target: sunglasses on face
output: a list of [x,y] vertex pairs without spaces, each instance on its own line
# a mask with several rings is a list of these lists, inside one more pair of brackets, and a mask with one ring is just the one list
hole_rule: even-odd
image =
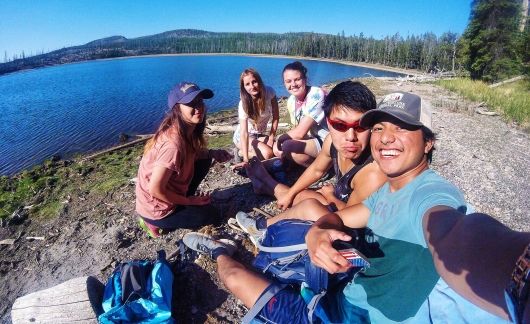
[[336,120],[333,120],[328,117],[327,116],[327,120],[330,125],[336,130],[340,132],[345,132],[349,129],[352,128],[355,132],[359,133],[363,132],[367,130],[367,128],[365,128],[361,127],[359,123],[360,121],[358,120],[351,124]]

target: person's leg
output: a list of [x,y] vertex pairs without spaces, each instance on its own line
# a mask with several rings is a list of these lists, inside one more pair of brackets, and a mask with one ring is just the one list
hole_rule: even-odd
[[303,201],[309,199],[314,199],[318,200],[321,204],[326,205],[330,204],[329,203],[323,195],[318,192],[314,190],[309,189],[305,189],[296,195],[293,200],[293,206],[298,204]]
[[289,189],[289,187],[276,181],[268,172],[260,161],[256,159],[251,159],[249,164],[247,168],[247,174],[252,183],[253,187],[255,193],[260,194],[266,194],[277,198]]
[[310,139],[294,140],[287,140],[283,142],[282,147],[283,155],[281,156],[289,159],[296,163],[305,167],[308,167],[314,160],[320,151],[321,149],[320,143],[317,139],[311,138]]
[[279,323],[308,324],[307,307],[303,299],[297,290],[287,288],[283,289],[265,278],[261,275],[250,270],[232,258],[232,256],[236,249],[235,243],[229,240],[216,240],[207,235],[198,233],[189,233],[184,236],[183,241],[186,246],[200,253],[208,255],[217,262],[217,270],[219,277],[227,289],[247,307],[252,308],[264,293],[271,288],[277,288],[281,290],[275,294],[273,298],[262,301],[266,302],[265,306],[258,310],[255,318],[262,320],[267,323]]
[[266,160],[270,159],[274,157],[274,155],[272,147],[268,146],[266,142],[268,138],[267,136],[262,136],[260,137],[252,140],[250,144],[256,155],[260,160]]
[[252,307],[260,296],[271,283],[266,279],[258,274],[248,269],[244,266],[227,255],[220,255],[217,259],[219,277],[227,289],[239,299],[248,308]]
[[298,204],[275,216],[267,219],[267,227],[281,220],[286,219],[296,219],[314,221],[318,220],[321,217],[330,213],[330,211],[326,205],[322,204],[319,200],[315,199],[307,199],[302,201]]
[[267,219],[263,216],[256,218],[251,217],[249,214],[241,211],[236,214],[236,220],[239,226],[248,234],[251,241],[257,246],[262,237],[265,233],[267,227],[285,219],[293,219],[315,221],[325,215],[330,213],[328,206],[321,204],[317,199],[309,199],[303,201],[299,204],[273,217]]
[[220,224],[222,219],[221,214],[218,209],[210,205],[206,205],[202,206],[178,206],[170,215],[158,220],[143,219],[150,224],[163,229],[171,230],[179,228],[188,229],[196,229],[208,225],[214,225],[216,226]]
[[195,161],[194,174],[188,188],[187,196],[190,196],[195,194],[199,185],[206,176],[212,164],[212,159],[200,159]]
[[272,283],[260,275],[248,269],[240,263],[233,259],[232,256],[237,249],[234,241],[223,239],[218,240],[206,234],[192,232],[187,234],[183,237],[183,241],[186,246],[195,251],[208,256],[212,259],[217,262],[217,269],[219,277],[228,290],[229,290],[248,307],[252,307],[261,295]]

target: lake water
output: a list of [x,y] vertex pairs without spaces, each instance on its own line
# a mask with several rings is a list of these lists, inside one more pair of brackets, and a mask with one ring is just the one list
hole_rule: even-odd
[[[206,101],[209,111],[213,112],[236,106],[239,99],[239,76],[243,69],[250,67],[257,69],[266,84],[274,88],[279,96],[288,96],[282,82],[281,73],[284,66],[294,60],[287,58],[271,58],[244,56],[164,56],[160,57],[146,57],[86,62],[26,71],[0,77],[0,175],[9,175],[40,163],[54,155],[67,157],[73,154],[100,150],[118,143],[120,132],[132,135],[153,133],[167,110],[167,93],[174,84],[184,80],[191,81],[214,90],[215,97]],[[368,73],[374,76],[399,76],[394,73],[333,63],[307,60],[301,60],[308,69],[309,84],[317,85],[352,77],[363,77]]]

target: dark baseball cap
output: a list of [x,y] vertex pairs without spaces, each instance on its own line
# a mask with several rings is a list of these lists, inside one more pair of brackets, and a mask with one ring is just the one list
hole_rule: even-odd
[[201,95],[203,99],[209,99],[213,97],[213,92],[209,89],[200,89],[196,84],[189,82],[181,82],[171,89],[168,95],[168,106],[170,110],[178,103],[183,104],[187,104],[191,102],[199,95]]
[[422,104],[421,97],[415,94],[404,92],[397,92],[386,95],[378,105],[377,109],[366,112],[362,117],[360,121],[360,125],[366,128],[370,128],[374,125],[379,122],[385,117],[391,116],[410,126],[415,126],[419,127],[424,126],[431,129],[431,115],[430,106]]

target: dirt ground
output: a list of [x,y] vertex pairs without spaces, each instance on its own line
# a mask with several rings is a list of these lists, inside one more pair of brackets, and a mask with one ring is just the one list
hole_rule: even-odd
[[[0,228],[0,240],[16,239],[13,245],[0,245],[0,322],[9,324],[11,307],[16,298],[32,292],[53,286],[75,277],[91,275],[104,282],[119,262],[132,259],[155,258],[157,250],[163,249],[170,255],[177,251],[177,243],[188,230],[178,230],[157,239],[148,238],[138,227],[134,215],[134,183],[130,183],[103,195],[80,191],[71,196],[59,216],[50,220],[30,219],[21,224]],[[433,123],[438,139],[432,167],[458,186],[475,209],[492,215],[508,226],[517,230],[530,231],[529,207],[530,182],[528,169],[530,165],[529,136],[515,126],[504,122],[500,117],[475,114],[476,105],[433,85],[385,78],[372,85],[377,96],[396,90],[418,93],[433,109]],[[172,258],[175,275],[173,315],[180,323],[231,323],[240,321],[246,311],[245,307],[224,289],[215,271],[215,262],[190,254],[187,260]],[[213,201],[227,220],[241,210],[255,215],[254,206],[272,214],[278,213],[273,199],[253,194],[249,180],[230,172],[230,164],[216,164],[200,188],[213,193]],[[205,227],[201,231],[223,238],[232,238],[241,246],[235,257],[249,266],[253,257],[253,246],[247,238],[226,225],[218,227]],[[136,168],[140,155],[127,167]],[[89,174],[84,181],[91,181]],[[36,240],[27,237],[43,237]]]

